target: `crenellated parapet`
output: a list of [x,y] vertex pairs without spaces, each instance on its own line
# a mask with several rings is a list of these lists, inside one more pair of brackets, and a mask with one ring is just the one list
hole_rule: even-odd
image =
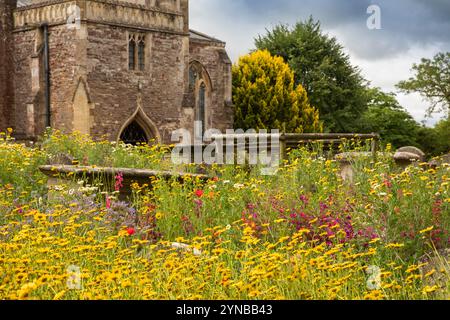
[[[185,33],[185,16],[182,11],[175,7],[170,8],[153,6],[145,3],[159,0],[121,0],[51,0],[49,1],[41,1],[17,8],[14,14],[14,25],[16,30],[34,28],[46,23],[50,25],[56,25],[65,24],[76,16],[80,21],[123,26],[148,30],[162,30],[179,33]],[[179,0],[166,0],[173,1],[179,6]]]
[[[111,0],[106,0],[103,2],[115,3],[119,3],[119,2],[133,5],[139,5],[144,7],[151,8],[159,9],[165,11],[179,12],[182,8],[184,4],[190,0],[115,0],[109,1]],[[23,7],[27,6],[28,7],[39,5],[46,5],[51,4],[56,2],[60,2],[63,0],[18,0],[18,6]]]

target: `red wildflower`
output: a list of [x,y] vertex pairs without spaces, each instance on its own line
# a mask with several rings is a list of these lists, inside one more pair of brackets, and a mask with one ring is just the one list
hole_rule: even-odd
[[124,181],[123,177],[123,173],[119,172],[115,177],[115,191],[120,191],[123,186],[123,181]]
[[106,200],[106,208],[109,209],[111,208],[111,201],[109,197],[107,195]]
[[132,236],[132,234],[133,236],[136,232],[134,228],[128,228],[127,231],[128,235]]
[[388,177],[383,183],[386,187],[390,189],[393,186],[391,180],[390,181]]
[[197,190],[196,189],[195,194],[198,198],[200,198],[204,195],[204,191],[202,190]]

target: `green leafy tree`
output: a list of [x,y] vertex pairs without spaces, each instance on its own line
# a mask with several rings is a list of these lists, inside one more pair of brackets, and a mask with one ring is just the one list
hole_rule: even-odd
[[233,101],[236,107],[235,122],[235,128],[246,129],[267,130],[278,129],[284,132],[300,133],[321,131],[318,111],[309,104],[307,93],[301,85],[295,85],[293,72],[281,57],[274,57],[267,51],[257,51],[240,58],[238,64],[233,66]]
[[428,116],[435,112],[443,111],[448,113],[448,119],[450,119],[450,52],[437,54],[432,60],[423,58],[420,64],[414,64],[412,69],[415,74],[409,80],[400,82],[397,86],[400,90],[409,94],[417,92],[425,98],[431,103],[431,107],[428,110]]
[[414,119],[398,102],[393,93],[384,93],[378,88],[372,88],[367,90],[367,95],[369,99],[368,109],[361,118],[359,131],[365,133],[370,133],[375,132],[380,134],[384,142],[390,143],[397,148],[405,146],[413,146],[422,147],[418,140],[418,133],[421,127]]
[[450,121],[446,120],[442,120],[442,121],[432,128],[423,126],[419,130],[417,139],[419,144],[424,152],[430,157],[439,156],[450,153],[450,142],[449,138],[450,126]]
[[419,136],[419,140],[423,146],[424,150],[428,151],[429,155],[437,156],[450,153],[450,119],[444,119],[439,122],[434,128],[425,128],[420,132]]
[[343,48],[335,38],[323,33],[319,22],[310,17],[307,21],[297,23],[292,29],[285,25],[278,25],[272,31],[267,30],[267,35],[259,36],[255,41],[256,48],[262,50],[266,49],[273,55],[280,56],[287,62],[294,71],[296,84],[300,84],[306,89],[311,104],[318,108],[326,131],[337,132],[351,132],[357,129],[358,120],[367,109],[366,82],[360,74],[359,70],[351,65],[349,56],[345,54]]

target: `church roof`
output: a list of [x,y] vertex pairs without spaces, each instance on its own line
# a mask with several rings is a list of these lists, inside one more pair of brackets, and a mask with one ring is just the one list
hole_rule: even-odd
[[192,30],[189,30],[191,39],[204,41],[213,42],[224,44],[224,42],[218,39],[207,35],[191,29]]

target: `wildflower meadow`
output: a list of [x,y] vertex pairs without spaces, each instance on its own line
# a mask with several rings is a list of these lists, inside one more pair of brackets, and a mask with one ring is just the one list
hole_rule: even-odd
[[[449,249],[450,245],[450,170],[448,164],[434,168],[418,163],[405,169],[396,167],[390,155],[390,145],[383,148],[375,162],[371,157],[354,163],[354,178],[352,182],[342,180],[339,164],[319,145],[290,151],[288,157],[273,176],[261,176],[257,167],[222,165],[201,168],[209,179],[187,178],[182,182],[177,179],[149,178],[148,183],[132,183],[130,197],[122,197],[123,179],[119,172],[111,183],[112,189],[105,188],[105,182],[91,183],[75,177],[66,184],[48,185],[46,176],[38,170],[59,154],[71,155],[74,166],[86,166],[172,170],[194,173],[199,169],[196,165],[174,166],[170,160],[170,148],[161,146],[131,146],[103,141],[96,142],[80,134],[65,135],[58,132],[49,133],[33,146],[15,143],[8,132],[0,136],[0,299],[63,300],[83,299],[132,300],[197,300],[286,300],[421,300],[450,299]],[[365,149],[364,145],[347,140],[340,149]]]

